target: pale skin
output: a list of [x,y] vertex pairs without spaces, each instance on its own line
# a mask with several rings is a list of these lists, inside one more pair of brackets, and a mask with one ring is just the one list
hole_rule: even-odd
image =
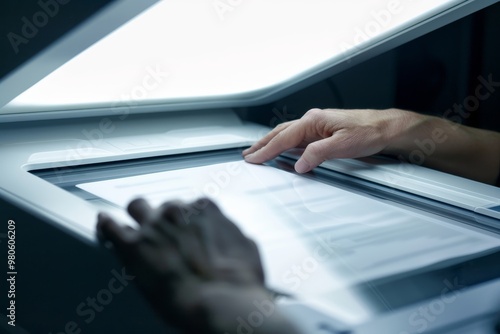
[[467,127],[441,118],[423,115],[399,109],[375,110],[362,110],[310,109],[302,118],[279,125],[251,147],[242,153],[246,161],[252,163],[262,163],[274,158],[286,150],[297,147],[305,149],[301,157],[295,164],[295,170],[299,173],[308,172],[326,160],[341,158],[356,158],[379,154],[391,155],[403,161],[418,164],[492,185],[498,182],[500,166],[500,133]]
[[[273,308],[262,325],[251,329],[255,334],[280,333],[298,333],[273,305],[273,298],[265,287],[263,270],[256,244],[249,239],[208,199],[201,199],[193,203],[168,202],[154,209],[145,200],[139,199],[129,203],[128,212],[139,224],[137,229],[122,225],[106,214],[99,214],[97,227],[99,238],[111,243],[117,255],[131,273],[137,276],[135,281],[145,297],[165,322],[176,327],[183,333],[237,333],[239,328],[238,318],[244,319],[257,309],[255,303]],[[379,110],[357,110],[311,109],[301,119],[280,125],[242,154],[247,162],[262,163],[291,148],[302,147],[305,151],[294,167],[298,173],[306,173],[328,159],[362,157],[380,153],[409,161],[414,150],[426,151],[423,165],[490,184],[498,182],[500,166],[500,134],[458,125],[446,120],[397,109]]]

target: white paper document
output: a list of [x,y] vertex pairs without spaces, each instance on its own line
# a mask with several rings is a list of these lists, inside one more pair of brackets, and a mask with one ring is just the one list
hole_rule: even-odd
[[250,237],[256,240],[260,247],[269,286],[300,295],[316,295],[347,286],[421,268],[447,260],[500,248],[499,238],[448,222],[443,218],[398,207],[390,203],[357,194],[268,166],[253,165],[240,161],[210,165],[82,184],[77,187],[123,208],[134,198],[141,196],[156,205],[168,200],[180,200],[191,201],[205,195],[212,198],[233,221]]

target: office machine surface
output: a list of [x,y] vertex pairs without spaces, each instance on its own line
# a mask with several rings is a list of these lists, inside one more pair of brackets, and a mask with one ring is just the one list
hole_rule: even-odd
[[[495,1],[364,1],[352,4],[320,1],[230,2],[219,8],[208,2],[179,0],[133,5],[133,1],[113,1],[88,9],[88,18],[54,42],[13,61],[2,74],[0,103],[0,130],[2,226],[16,225],[16,330],[20,333],[164,332],[164,328],[138,294],[122,267],[95,239],[96,214],[103,209],[127,224],[134,224],[124,211],[127,201],[141,194],[156,204],[169,199],[189,200],[209,195],[260,246],[269,287],[286,295],[277,301],[282,311],[307,333],[490,333],[500,306],[500,211],[500,189],[473,181],[384,157],[328,161],[306,175],[297,175],[292,168],[300,152],[291,151],[259,167],[242,162],[241,152],[278,123],[299,117],[314,102],[328,107],[379,106],[395,103],[411,105],[410,87],[396,88],[401,72],[415,80],[420,76],[402,68],[410,46],[445,44],[442,36],[467,36],[474,41],[478,33],[477,15],[483,19],[499,9]],[[444,84],[439,73],[449,70],[445,65],[434,67],[437,56],[430,58],[431,77],[449,95],[460,96],[478,85],[477,77],[496,73],[453,73],[454,84]],[[478,56],[462,41],[470,57],[450,57],[451,51],[440,51],[451,69],[461,69],[481,57],[487,65],[487,55]],[[372,92],[360,88],[376,76],[379,83]],[[0,231],[2,250],[7,244],[7,227]],[[428,95],[438,110],[443,95]],[[109,294],[111,281],[121,283],[119,292]],[[19,52],[37,42],[35,37],[27,43],[17,44]],[[1,329],[13,330],[2,315]],[[481,119],[473,116],[465,121],[481,123]],[[64,6],[59,2],[59,15],[65,15]],[[100,304],[95,309],[89,301],[94,298]],[[13,20],[13,29],[24,22]]]

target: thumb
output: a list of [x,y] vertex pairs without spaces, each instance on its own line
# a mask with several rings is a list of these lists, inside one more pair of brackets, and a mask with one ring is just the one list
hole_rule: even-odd
[[301,173],[305,173],[311,170],[327,160],[334,158],[337,153],[335,149],[333,137],[329,137],[324,139],[310,143],[305,149],[300,159],[296,162],[295,167],[296,172]]

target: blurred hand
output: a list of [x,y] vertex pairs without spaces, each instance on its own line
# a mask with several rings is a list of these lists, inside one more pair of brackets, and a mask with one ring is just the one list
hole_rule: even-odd
[[301,119],[281,124],[251,147],[243,152],[245,160],[251,163],[262,163],[272,159],[288,149],[295,148],[305,148],[304,152],[295,165],[295,170],[299,173],[306,173],[326,160],[337,158],[357,158],[372,155],[380,152],[386,148],[393,138],[401,133],[401,129],[405,126],[405,121],[411,113],[399,109],[379,110],[362,110],[310,109]]
[[[111,242],[118,256],[124,264],[127,270],[136,276],[135,280],[139,288],[156,311],[165,322],[178,328],[184,333],[234,333],[238,327],[237,317],[243,317],[255,310],[255,302],[266,303],[268,309],[274,310],[274,305],[264,285],[264,275],[256,243],[244,236],[232,222],[225,217],[214,203],[207,199],[202,199],[190,204],[185,204],[178,202],[168,202],[155,209],[151,208],[145,200],[139,199],[129,203],[128,212],[140,225],[138,230],[117,223],[109,216],[101,213],[98,218],[97,230],[101,240]],[[269,326],[281,326],[280,321],[274,322],[276,316],[270,317]],[[253,333],[267,333],[266,325]]]

